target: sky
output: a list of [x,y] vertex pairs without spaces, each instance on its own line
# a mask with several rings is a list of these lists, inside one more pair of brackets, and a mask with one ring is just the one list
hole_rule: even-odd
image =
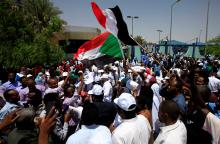
[[[167,35],[169,37],[170,26],[171,16],[171,5],[177,0],[93,0],[103,9],[110,8],[118,5],[121,10],[124,19],[127,24],[130,35],[131,33],[131,19],[128,19],[127,16],[138,16],[138,19],[134,19],[133,26],[133,30],[134,36],[140,35],[148,42],[158,42],[159,38],[159,34],[157,31],[158,29],[163,31],[160,38],[165,39]],[[208,0],[182,0],[173,7],[173,18],[172,35],[172,39],[190,43],[195,42],[195,38],[200,36],[201,43],[205,41]],[[66,21],[68,25],[79,26],[95,27],[101,29],[103,33],[104,30],[99,24],[94,15],[90,4],[91,0],[50,0],[54,3],[54,6],[58,7],[62,11],[61,18]],[[209,24],[208,31],[208,40],[220,35],[220,0],[210,0]]]

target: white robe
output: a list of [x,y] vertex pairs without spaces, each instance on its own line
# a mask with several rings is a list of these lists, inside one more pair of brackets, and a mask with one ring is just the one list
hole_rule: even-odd
[[151,87],[151,88],[153,92],[153,96],[152,111],[152,120],[153,130],[155,130],[156,126],[156,122],[158,119],[159,106],[162,100],[160,95],[159,92],[159,85],[156,83],[154,83]]

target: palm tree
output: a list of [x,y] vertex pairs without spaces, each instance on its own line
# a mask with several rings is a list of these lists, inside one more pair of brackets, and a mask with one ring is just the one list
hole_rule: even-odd
[[26,13],[28,17],[32,19],[32,26],[34,26],[38,32],[42,32],[44,29],[45,28],[49,26],[54,17],[56,17],[60,14],[62,13],[58,8],[53,6],[53,4],[49,1],[51,0],[23,0],[21,3],[21,4],[23,8],[25,13]]

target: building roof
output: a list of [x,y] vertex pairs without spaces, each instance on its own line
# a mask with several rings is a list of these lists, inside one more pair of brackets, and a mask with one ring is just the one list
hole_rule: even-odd
[[63,31],[66,32],[83,32],[96,33],[101,31],[97,28],[91,27],[74,26],[66,25],[68,26],[63,26]]
[[55,32],[53,35],[52,41],[57,42],[61,40],[90,40],[94,37],[100,34],[101,32],[101,30],[97,28],[89,27],[76,26],[72,26],[66,25],[68,26],[63,26],[63,30],[60,32]]

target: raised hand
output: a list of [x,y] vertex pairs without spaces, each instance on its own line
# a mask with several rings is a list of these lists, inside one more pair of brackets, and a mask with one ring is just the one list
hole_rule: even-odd
[[15,110],[11,112],[7,115],[5,117],[0,124],[0,130],[1,130],[7,127],[15,122],[19,116],[20,115],[15,114],[20,110],[22,109],[18,109],[16,110]]
[[57,115],[55,111],[55,107],[52,107],[49,113],[46,117],[42,118],[39,125],[40,131],[38,139],[38,143],[41,144],[48,144],[48,137],[52,129],[56,122],[56,119]]

